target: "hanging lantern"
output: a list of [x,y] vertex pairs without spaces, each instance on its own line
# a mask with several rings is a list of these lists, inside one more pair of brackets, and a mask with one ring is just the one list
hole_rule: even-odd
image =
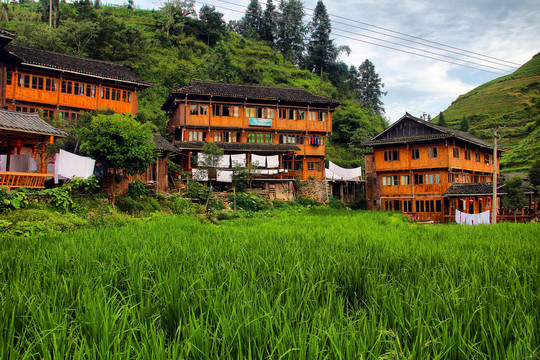
[[19,137],[17,140],[17,146],[19,149],[22,145],[21,139]]

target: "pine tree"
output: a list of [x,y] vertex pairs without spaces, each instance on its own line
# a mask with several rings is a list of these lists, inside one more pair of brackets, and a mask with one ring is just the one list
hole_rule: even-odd
[[306,29],[302,21],[304,14],[303,4],[298,0],[290,0],[288,1],[282,0],[280,7],[281,13],[278,20],[277,47],[278,51],[283,55],[285,59],[299,65],[302,61],[305,44],[305,39]]
[[381,90],[384,86],[379,76],[375,71],[375,67],[372,62],[367,59],[358,67],[358,97],[365,107],[369,109],[374,113],[378,115],[384,113],[383,103],[381,97],[387,94]]
[[323,71],[327,71],[336,60],[337,56],[337,49],[330,37],[331,29],[331,23],[325,6],[322,0],[319,0],[315,8],[313,18],[310,24],[311,33],[311,37],[307,47],[307,56],[305,64],[307,69],[322,76]]
[[221,36],[225,33],[226,29],[225,23],[223,19],[223,13],[217,12],[214,6],[210,6],[205,4],[201,8],[199,12],[199,16],[200,20],[204,23],[204,27],[207,34],[207,45],[212,46],[216,44],[219,40]]
[[438,125],[446,127],[447,126],[446,124],[446,120],[445,120],[443,112],[440,112],[439,114],[439,118]]
[[244,16],[240,21],[239,28],[240,32],[245,38],[257,40],[260,38],[260,33],[262,18],[262,8],[257,0],[251,0],[247,8],[246,12]]
[[468,131],[470,126],[469,123],[468,118],[465,116],[463,116],[463,117],[460,124],[460,130],[466,132]]
[[272,47],[275,45],[278,22],[278,13],[274,4],[273,5],[273,0],[267,0],[266,7],[263,13],[260,31],[260,39],[269,43]]

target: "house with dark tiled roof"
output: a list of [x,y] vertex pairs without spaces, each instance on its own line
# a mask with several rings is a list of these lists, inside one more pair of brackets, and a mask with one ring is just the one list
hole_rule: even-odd
[[46,148],[48,144],[53,144],[56,139],[68,136],[67,131],[55,128],[44,120],[36,113],[31,114],[4,110],[0,110],[0,186],[35,188],[43,188],[45,180],[53,176],[52,174],[47,174],[47,165]]
[[213,142],[223,149],[226,155],[245,155],[247,165],[252,159],[271,158],[271,167],[266,163],[267,169],[259,163],[259,179],[270,182],[289,181],[297,177],[304,179],[312,178],[320,180],[324,179],[324,161],[326,153],[326,140],[332,129],[332,114],[340,103],[336,100],[326,97],[312,94],[303,89],[286,87],[276,87],[248,84],[233,84],[199,81],[194,80],[188,85],[171,91],[162,108],[170,114],[169,131],[173,136],[175,144],[183,153],[182,168],[188,172],[197,167],[196,158],[206,142]]
[[58,115],[69,121],[75,121],[79,113],[94,110],[108,109],[122,113],[137,113],[137,100],[139,92],[153,85],[139,78],[122,64],[57,53],[50,51],[16,45],[9,43],[16,37],[16,33],[0,28],[0,107],[4,109],[31,113],[41,111],[44,117],[51,117]]
[[[401,211],[421,220],[431,220],[437,222],[445,222],[452,221],[456,210],[468,213],[479,213],[492,209],[490,188],[494,170],[494,146],[465,132],[440,126],[420,119],[407,113],[384,131],[363,144],[372,148],[372,153],[366,156],[366,188],[369,209],[394,210]],[[482,192],[474,196],[466,192],[470,190]],[[500,157],[502,150],[498,149],[496,156]],[[497,161],[497,175],[499,170]]]

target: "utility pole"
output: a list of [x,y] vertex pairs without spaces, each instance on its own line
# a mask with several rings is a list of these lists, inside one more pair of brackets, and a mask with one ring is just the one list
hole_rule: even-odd
[[497,132],[497,127],[494,130],[494,140],[493,163],[493,177],[492,181],[493,187],[492,201],[491,218],[491,223],[496,225],[497,219],[497,207],[498,209],[497,202],[497,139],[498,141]]

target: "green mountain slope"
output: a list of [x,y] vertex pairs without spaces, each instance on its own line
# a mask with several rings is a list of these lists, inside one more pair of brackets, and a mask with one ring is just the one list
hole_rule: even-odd
[[[478,87],[466,94],[459,96],[443,113],[448,127],[459,128],[463,118],[467,118],[470,125],[469,132],[488,141],[492,140],[492,128],[497,127],[503,127],[500,132],[502,136],[501,143],[502,147],[508,150],[502,157],[501,166],[503,172],[528,172],[532,162],[540,157],[540,53],[513,73],[493,80]],[[433,120],[437,122],[438,118]]]

